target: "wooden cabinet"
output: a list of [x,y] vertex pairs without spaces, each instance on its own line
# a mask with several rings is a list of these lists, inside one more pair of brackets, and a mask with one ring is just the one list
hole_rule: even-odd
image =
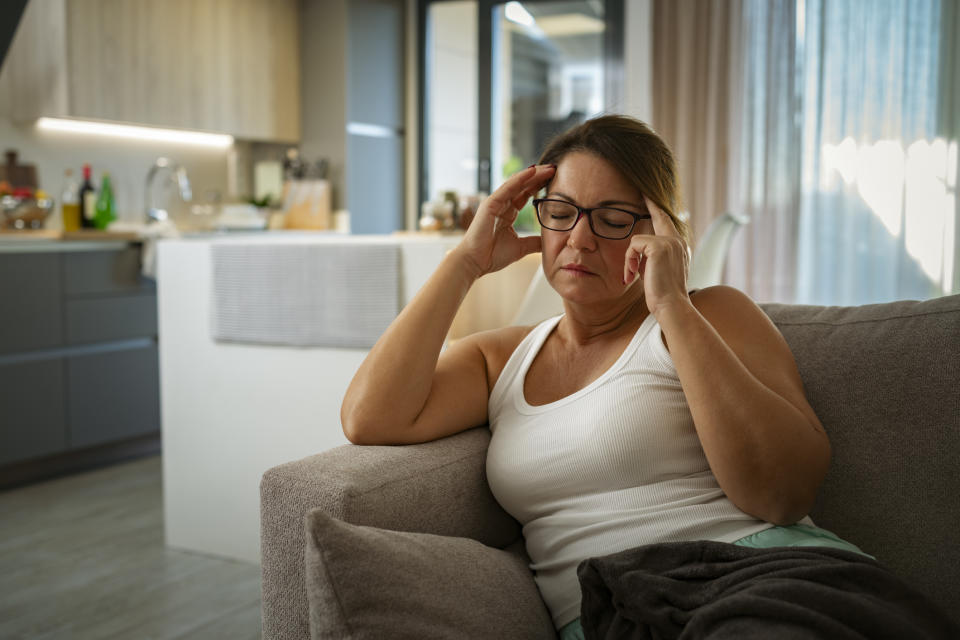
[[76,117],[229,133],[243,139],[292,142],[300,139],[298,0],[57,0],[30,0],[0,75],[0,93],[8,93],[6,108],[15,120],[31,120],[41,116]]

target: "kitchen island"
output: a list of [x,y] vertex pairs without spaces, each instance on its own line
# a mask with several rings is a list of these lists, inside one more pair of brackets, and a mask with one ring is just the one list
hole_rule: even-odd
[[[426,235],[358,236],[311,232],[274,232],[231,235],[196,236],[159,242],[157,270],[159,318],[165,531],[168,546],[259,563],[259,483],[262,473],[272,466],[347,443],[340,426],[339,409],[346,387],[369,348],[232,342],[214,338],[216,320],[214,258],[216,251],[240,248],[315,249],[395,247],[399,254],[396,295],[401,307],[415,294],[459,237]],[[318,286],[324,274],[317,274]],[[252,283],[251,296],[258,285]]]

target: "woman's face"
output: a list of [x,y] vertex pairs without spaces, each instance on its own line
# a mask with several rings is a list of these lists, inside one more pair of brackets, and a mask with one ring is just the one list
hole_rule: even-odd
[[[594,235],[586,218],[582,215],[572,230],[560,232],[543,228],[541,232],[543,267],[547,279],[563,298],[580,305],[620,298],[629,287],[623,283],[624,258],[631,237],[615,240]],[[546,197],[568,201],[581,207],[611,206],[640,214],[646,214],[643,197],[613,166],[599,156],[586,152],[573,152],[566,155],[559,161],[555,177],[548,186]],[[649,218],[636,221],[631,235],[653,233],[653,227]],[[642,286],[634,288],[637,296],[642,296]]]

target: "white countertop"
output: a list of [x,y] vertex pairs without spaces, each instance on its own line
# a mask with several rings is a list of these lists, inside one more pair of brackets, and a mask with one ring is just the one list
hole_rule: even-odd
[[382,235],[364,234],[351,234],[329,231],[271,230],[273,231],[192,233],[177,237],[165,238],[161,242],[187,242],[191,243],[202,242],[220,244],[361,244],[429,243],[433,244],[440,243],[448,245],[456,244],[464,235],[459,233],[421,233],[403,232]]
[[0,235],[0,254],[7,253],[28,253],[71,252],[109,250],[121,249],[132,241],[128,240],[66,241],[46,238],[29,238],[9,240]]
[[[263,231],[246,231],[192,232],[176,236],[156,238],[163,243],[238,244],[381,244],[441,244],[452,247],[462,238],[462,234],[418,233],[403,232],[387,235],[354,235],[337,232],[285,230]],[[132,237],[79,239],[75,238],[64,239],[50,235],[27,233],[0,233],[0,253],[71,252],[119,249],[133,242],[143,241],[147,238]]]

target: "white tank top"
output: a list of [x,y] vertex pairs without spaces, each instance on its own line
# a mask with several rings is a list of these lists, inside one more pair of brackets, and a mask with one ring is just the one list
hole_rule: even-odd
[[733,541],[773,526],[741,511],[723,493],[709,467],[671,357],[662,340],[659,325],[652,314],[646,318],[619,359],[595,381],[571,395],[543,406],[528,405],[523,390],[525,377],[534,358],[562,316],[543,321],[515,349],[492,390],[489,401],[489,423],[492,434],[486,465],[490,488],[502,507],[520,522],[538,586],[558,629],[579,616],[581,595],[575,568],[582,560],[656,542],[695,540]]

